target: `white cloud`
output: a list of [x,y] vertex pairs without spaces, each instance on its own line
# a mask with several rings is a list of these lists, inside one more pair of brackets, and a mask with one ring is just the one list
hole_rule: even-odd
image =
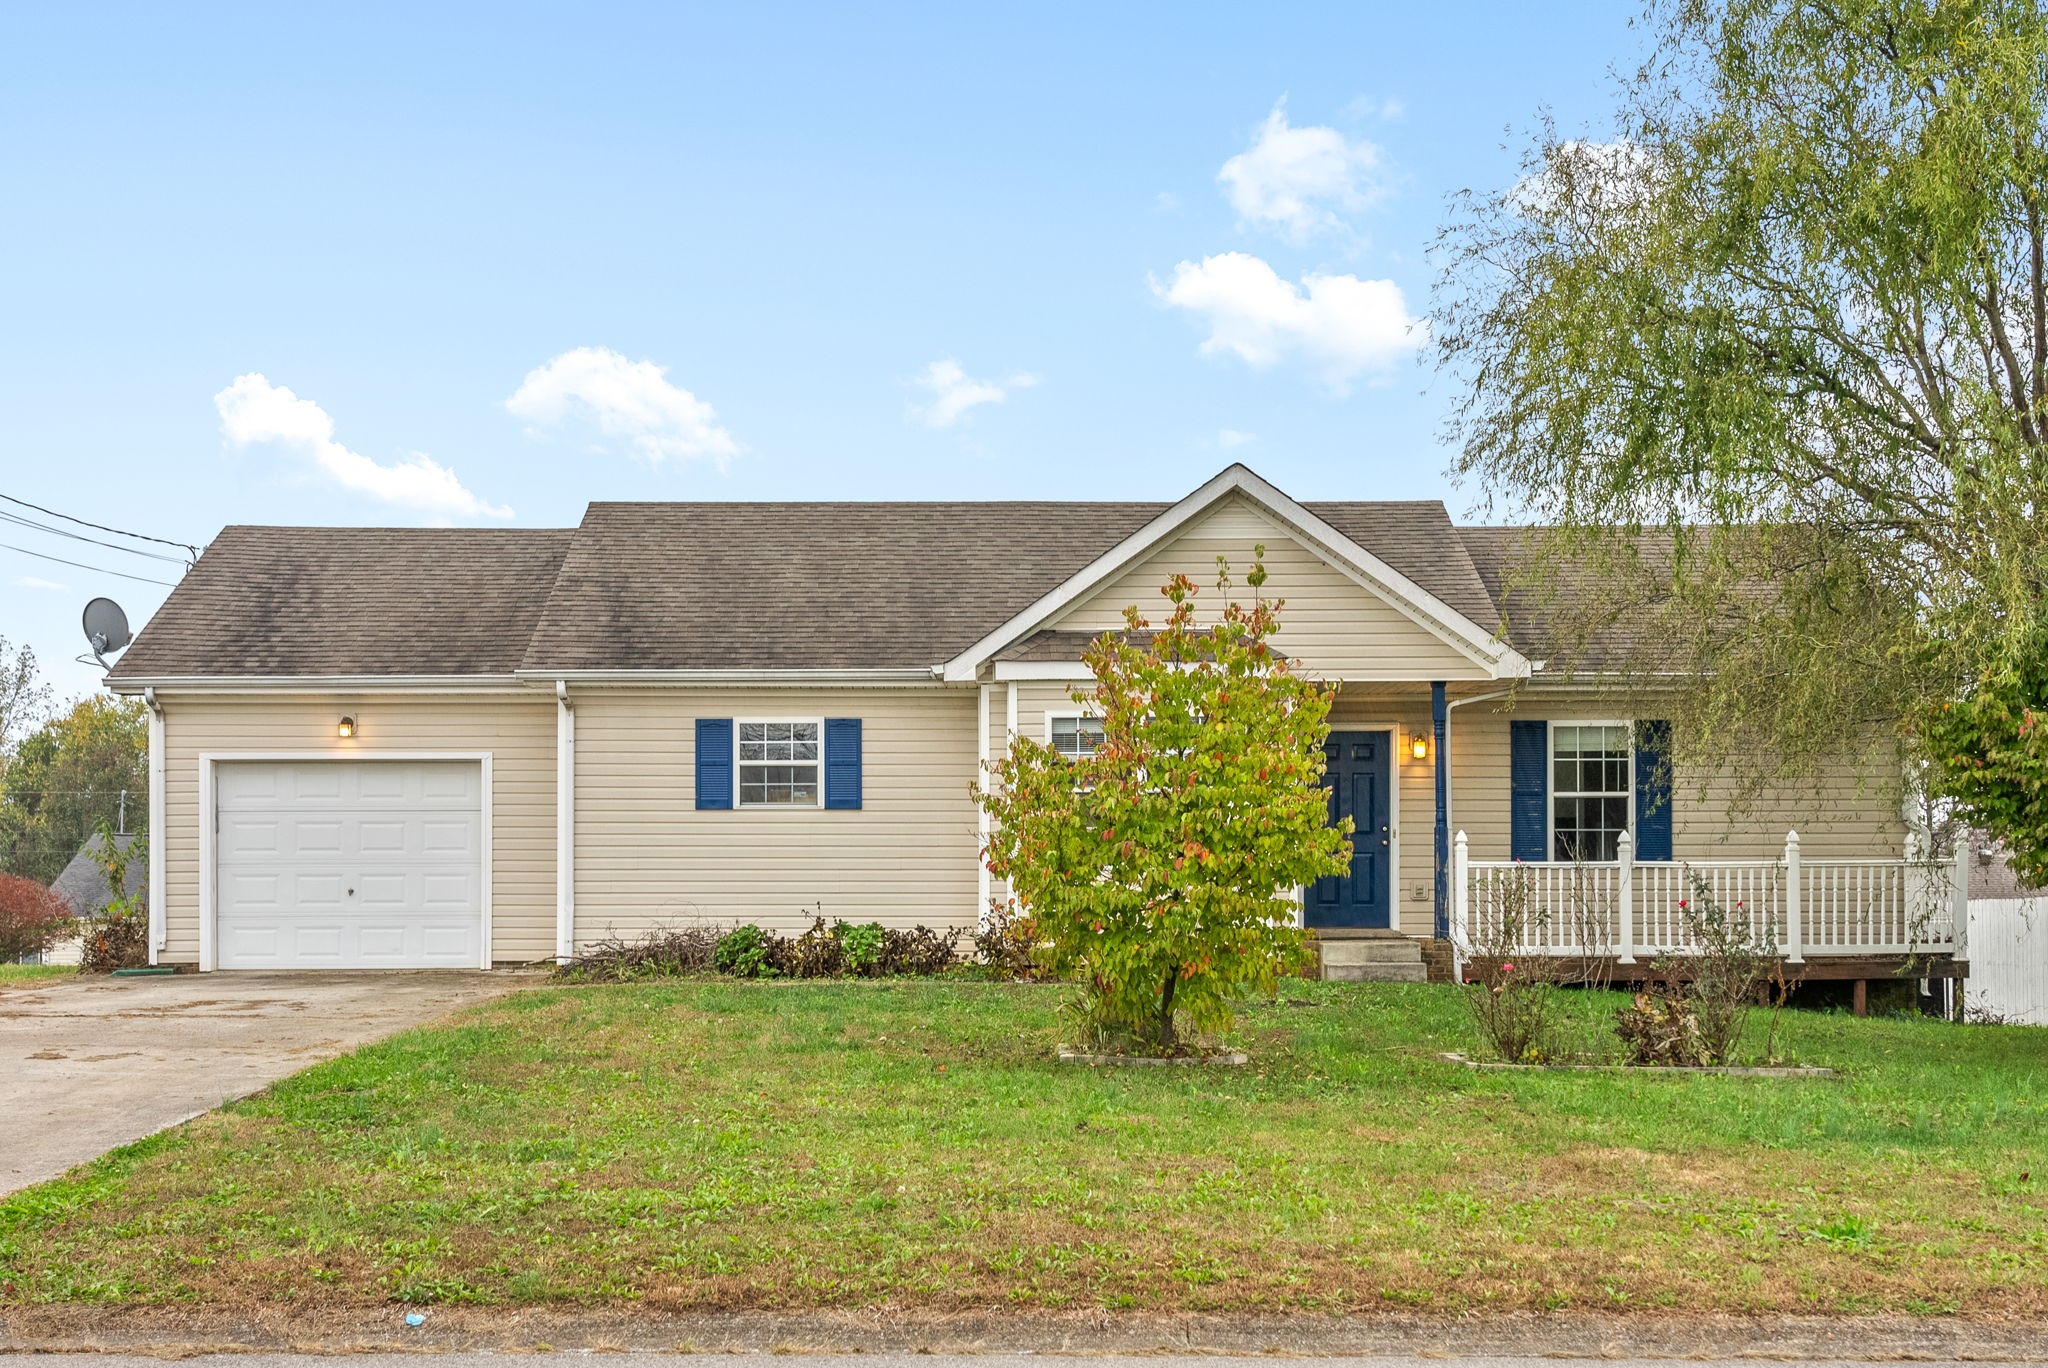
[[1293,240],[1302,241],[1318,233],[1345,228],[1343,215],[1362,211],[1384,196],[1379,148],[1364,139],[1348,139],[1339,130],[1327,126],[1291,127],[1286,120],[1284,99],[1271,110],[1249,149],[1225,162],[1218,175],[1242,224],[1277,228]]
[[1506,193],[1510,202],[1523,213],[1540,219],[1562,211],[1609,208],[1631,211],[1643,204],[1663,185],[1664,172],[1652,150],[1629,139],[1606,143],[1569,139],[1547,149],[1542,168],[1523,177]]
[[912,413],[933,429],[953,426],[978,405],[1004,402],[1011,390],[1036,386],[1039,378],[1026,372],[1013,374],[1000,381],[976,379],[968,376],[956,359],[932,361],[912,382],[931,392],[934,397],[928,404],[913,406]]
[[416,451],[395,465],[383,465],[334,441],[334,421],[316,402],[299,397],[291,389],[271,384],[262,373],[243,374],[213,397],[227,439],[236,446],[270,443],[308,455],[322,472],[341,486],[388,503],[444,517],[512,517],[512,509],[488,504],[464,487],[452,471]]
[[16,587],[35,590],[68,591],[69,585],[34,576],[18,576],[11,581]]
[[743,448],[724,427],[718,425],[712,406],[666,379],[666,368],[647,361],[634,362],[607,347],[580,347],[561,353],[529,373],[504,406],[533,429],[556,426],[578,415],[607,437],[625,440],[636,455],[655,465],[671,460],[710,459],[721,471]]
[[1408,314],[1401,289],[1391,280],[1369,280],[1350,275],[1307,274],[1299,286],[1278,276],[1263,259],[1234,251],[1178,265],[1170,283],[1151,282],[1155,293],[1165,304],[1201,315],[1211,331],[1199,348],[1204,355],[1233,354],[1255,368],[1265,368],[1286,360],[1297,360],[1312,369],[1333,392],[1344,395],[1360,373],[1384,370],[1428,344],[1427,323]]
[[1224,448],[1232,448],[1258,441],[1257,434],[1224,427],[1218,431],[1216,438],[1217,445]]

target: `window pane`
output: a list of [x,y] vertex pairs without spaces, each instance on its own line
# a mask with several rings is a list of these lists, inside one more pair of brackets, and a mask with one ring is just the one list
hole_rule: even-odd
[[776,806],[815,806],[818,798],[818,767],[815,763],[807,764],[743,764],[739,772],[741,805]]
[[1054,717],[1051,728],[1052,744],[1057,752],[1071,760],[1093,753],[1101,744],[1105,734],[1100,719],[1081,717]]

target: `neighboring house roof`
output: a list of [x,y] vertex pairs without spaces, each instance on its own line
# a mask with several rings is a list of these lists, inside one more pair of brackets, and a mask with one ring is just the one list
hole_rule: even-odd
[[[577,529],[344,529],[235,526],[223,531],[111,671],[110,683],[173,679],[501,678],[515,672],[922,671],[955,660],[1146,529],[1191,505],[1177,502],[592,503]],[[1500,599],[1440,501],[1296,503],[1236,465],[1202,487],[1247,491],[1417,600],[1425,616],[1482,645],[1501,629]],[[1036,628],[1026,624],[998,647],[1020,645]]]
[[[50,886],[69,905],[74,916],[83,917],[95,915],[104,909],[113,896],[102,866],[106,845],[103,835],[94,833]],[[127,857],[123,873],[125,887],[122,893],[130,895],[143,891],[148,881],[147,860],[138,852],[131,856],[138,839],[134,833],[115,836],[118,852]]]
[[109,679],[191,676],[314,677],[386,675],[454,676],[508,674],[519,664],[574,532],[565,530],[328,528],[231,526],[221,532],[116,664]]

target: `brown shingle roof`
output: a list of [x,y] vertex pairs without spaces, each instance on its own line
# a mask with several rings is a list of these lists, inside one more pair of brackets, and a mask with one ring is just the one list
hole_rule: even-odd
[[[222,533],[121,660],[113,679],[173,676],[451,675],[615,669],[916,669],[948,661],[1171,506],[1154,502],[597,503],[575,530],[229,528]],[[1317,516],[1489,631],[1499,624],[1495,603],[1440,502],[1306,504]]]
[[858,669],[930,667],[962,651],[1168,507],[1150,503],[886,503],[592,503],[524,658],[531,669]]
[[111,679],[187,676],[507,675],[518,665],[573,534],[571,530],[327,528],[231,526],[222,531],[116,664]]

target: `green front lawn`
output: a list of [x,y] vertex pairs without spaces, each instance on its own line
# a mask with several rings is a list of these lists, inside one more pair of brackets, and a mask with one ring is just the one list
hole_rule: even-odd
[[[2044,1313],[2048,1297],[2048,1031],[1790,1013],[1785,1054],[1849,1071],[1844,1081],[1567,1073],[1472,1073],[1433,1057],[1474,1043],[1455,989],[1291,982],[1241,1023],[1253,1067],[1085,1069],[1050,1061],[1061,1032],[1053,989],[949,981],[811,984],[707,982],[527,991],[300,1074],[268,1093],[0,1203],[0,1304],[58,1300],[255,1303],[638,1301],[661,1308],[893,1305],[1202,1308],[1595,1308]],[[1618,998],[1578,997],[1579,1011],[1609,1012]]]
[[74,967],[65,966],[0,963],[0,987],[26,983],[66,976],[77,976],[79,971]]

